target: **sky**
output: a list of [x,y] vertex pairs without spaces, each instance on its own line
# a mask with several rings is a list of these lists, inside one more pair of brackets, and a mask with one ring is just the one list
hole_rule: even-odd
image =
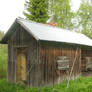
[[[24,17],[23,14],[25,0],[0,0],[0,30],[6,32],[12,24],[16,18],[20,16],[20,17]],[[73,11],[75,11],[79,8],[80,4],[80,0],[72,0],[72,7]]]

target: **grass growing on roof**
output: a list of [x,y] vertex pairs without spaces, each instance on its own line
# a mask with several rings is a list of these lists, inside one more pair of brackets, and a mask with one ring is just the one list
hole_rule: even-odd
[[23,84],[13,84],[7,83],[5,79],[4,80],[0,80],[0,92],[92,92],[92,77],[85,78],[81,77],[75,80],[70,80],[70,83],[69,88],[66,88],[67,84],[67,81],[64,82],[50,87],[42,87],[38,88],[34,87],[35,88],[30,88],[28,87]]

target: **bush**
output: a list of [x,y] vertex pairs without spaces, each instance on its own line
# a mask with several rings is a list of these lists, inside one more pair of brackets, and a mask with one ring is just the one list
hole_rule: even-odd
[[7,70],[7,56],[8,54],[7,45],[0,45],[0,78],[6,78]]

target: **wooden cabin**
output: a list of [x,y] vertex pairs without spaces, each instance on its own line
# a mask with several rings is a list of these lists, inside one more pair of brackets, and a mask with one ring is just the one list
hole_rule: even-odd
[[92,40],[87,37],[84,35],[79,33],[73,32],[67,30],[54,27],[44,24],[34,22],[22,19],[16,19],[15,21],[3,38],[1,42],[3,44],[8,44],[8,63],[7,78],[8,82],[13,83],[19,82],[22,81],[24,82],[31,87],[34,86],[47,86],[59,83],[61,82],[70,78],[75,78],[81,75],[81,71],[84,70],[86,70],[86,58],[84,57],[91,57],[92,55],[91,46],[92,48]]

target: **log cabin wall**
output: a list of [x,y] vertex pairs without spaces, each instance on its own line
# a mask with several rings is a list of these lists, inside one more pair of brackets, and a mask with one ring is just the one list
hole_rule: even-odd
[[[78,77],[80,75],[81,71],[81,50],[79,47],[78,50],[77,49],[77,47],[73,47],[73,46],[68,47],[68,45],[64,46],[63,45],[57,46],[59,45],[55,46],[55,44],[54,44],[50,46],[50,44],[44,44],[42,45],[41,43],[40,54],[41,68],[40,66],[41,70],[41,85],[45,86],[46,85],[51,85],[62,82],[62,81],[68,79],[69,77],[69,73],[70,75],[71,68],[73,65],[73,63],[76,57],[76,60],[74,65],[73,72],[71,77],[74,78]],[[64,70],[58,70],[57,65],[57,57],[60,56],[66,56],[70,57],[69,68],[70,69]],[[76,50],[77,50],[77,54],[76,55]]]
[[85,50],[86,49],[82,50],[81,59],[82,57],[81,62],[81,66],[82,64],[81,69],[82,71],[86,71],[86,57],[92,57],[92,50],[91,49]]
[[[27,65],[27,67],[26,65],[27,69],[26,73],[27,77],[27,84],[31,86],[38,86],[39,84],[40,73],[38,65],[40,64],[38,64],[39,52],[39,43],[28,33],[27,33],[25,29],[23,29],[19,24],[19,27],[12,36],[8,42],[8,77],[7,75],[8,79],[8,82],[15,83],[16,83],[16,50],[17,48],[21,48],[26,47],[27,49],[26,55],[27,63],[26,61]],[[38,76],[37,74],[38,72]]]

